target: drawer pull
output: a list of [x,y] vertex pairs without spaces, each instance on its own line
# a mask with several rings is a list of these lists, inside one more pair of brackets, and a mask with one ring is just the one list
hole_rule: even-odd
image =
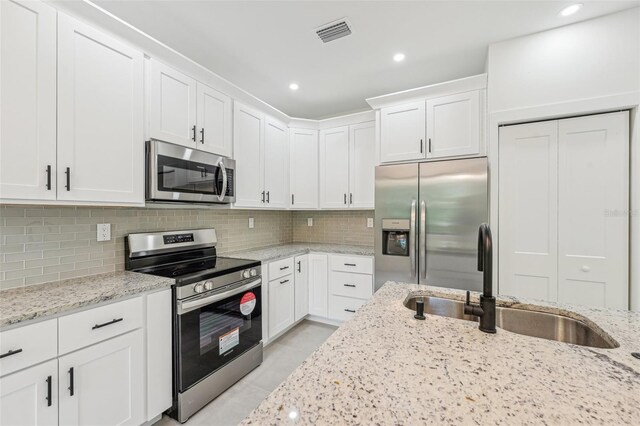
[[346,287],[350,287],[354,288],[357,286],[354,284],[342,284]]
[[71,367],[68,372],[69,373],[70,385],[68,388],[69,392],[70,392],[70,396],[73,396],[74,394],[74,369],[75,368]]
[[354,263],[344,263],[344,266],[349,266],[353,267],[358,266]]
[[282,271],[283,270],[285,270],[289,268],[289,266],[286,266],[278,268]]
[[119,318],[115,319],[112,319],[114,320],[101,324],[97,324],[92,327],[92,331],[94,329],[98,329],[115,323],[123,321],[123,318]]
[[355,313],[356,311],[354,310],[345,308],[344,311],[346,312]]
[[52,376],[48,376],[46,380],[47,386],[47,394],[46,398],[47,402],[47,406],[50,407],[52,404]]
[[290,280],[286,279],[282,281],[280,281],[280,284],[283,284],[289,282],[289,281]]
[[3,358],[20,353],[23,351],[22,348],[20,348],[16,350],[10,350],[7,352],[1,355],[0,354],[0,359]]

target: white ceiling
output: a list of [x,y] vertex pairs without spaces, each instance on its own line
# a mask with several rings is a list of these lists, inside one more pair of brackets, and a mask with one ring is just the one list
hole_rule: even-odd
[[[225,1],[203,0],[93,0],[96,4],[211,70],[290,116],[308,118],[321,118],[368,109],[365,98],[477,74],[484,72],[488,45],[494,42],[549,29],[639,5],[640,1],[582,1],[585,5],[576,15],[563,18],[558,16],[559,10],[575,1]],[[347,16],[353,28],[353,35],[325,44],[320,41],[313,30],[322,25]],[[406,61],[396,64],[391,57],[398,52],[406,53]],[[296,93],[289,90],[289,84],[295,81],[301,87]]]

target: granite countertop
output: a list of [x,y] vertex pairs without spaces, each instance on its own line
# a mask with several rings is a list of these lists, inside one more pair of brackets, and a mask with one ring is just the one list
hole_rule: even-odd
[[375,255],[373,246],[365,246],[334,244],[312,243],[292,243],[265,247],[263,248],[246,250],[220,254],[227,257],[250,259],[265,262],[276,260],[298,255],[315,252],[352,255],[371,256]]
[[80,308],[145,292],[170,287],[175,280],[150,275],[126,271],[110,273],[90,276],[8,290],[0,291],[0,327],[12,325],[25,321],[55,315]]
[[640,350],[640,313],[579,307],[499,297],[498,305],[560,313],[594,322],[621,345],[614,349],[597,349],[519,335],[500,329],[494,334],[481,333],[474,322],[429,315],[425,321],[414,320],[413,313],[402,304],[410,293],[445,297],[464,300],[463,291],[389,282],[343,326],[306,360],[243,421],[242,425],[292,424],[487,424],[538,424],[557,425],[580,424],[640,424],[640,360],[632,357],[631,352]]

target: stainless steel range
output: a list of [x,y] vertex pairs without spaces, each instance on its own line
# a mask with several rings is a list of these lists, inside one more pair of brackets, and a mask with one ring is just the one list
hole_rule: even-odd
[[215,229],[197,229],[193,230],[131,234],[125,240],[126,270],[174,278],[173,295],[173,406],[167,414],[183,423],[196,412],[253,369],[263,362],[262,323],[261,265],[258,261],[228,258],[217,256]]

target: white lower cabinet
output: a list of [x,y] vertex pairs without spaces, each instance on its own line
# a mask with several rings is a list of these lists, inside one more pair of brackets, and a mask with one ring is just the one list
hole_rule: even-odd
[[308,276],[309,282],[309,314],[321,317],[327,317],[328,287],[328,256],[325,254],[309,254],[308,262],[309,266],[308,268],[309,272]]
[[330,296],[329,311],[329,318],[340,321],[345,321],[351,318],[355,313],[366,301],[366,299],[361,299],[332,295]]
[[297,321],[309,314],[309,286],[308,263],[308,255],[304,255],[300,256],[296,256],[294,260],[295,270],[294,278],[295,286],[294,297],[295,295],[294,321]]
[[42,364],[23,370],[0,379],[0,425],[25,426],[58,425],[58,361],[54,359]]
[[137,330],[59,358],[59,375],[61,379],[59,409],[60,423],[64,425],[138,425],[144,422],[143,341],[142,330]]
[[278,334],[294,323],[294,278],[293,273],[270,281],[268,285],[269,297],[269,336],[272,337]]

